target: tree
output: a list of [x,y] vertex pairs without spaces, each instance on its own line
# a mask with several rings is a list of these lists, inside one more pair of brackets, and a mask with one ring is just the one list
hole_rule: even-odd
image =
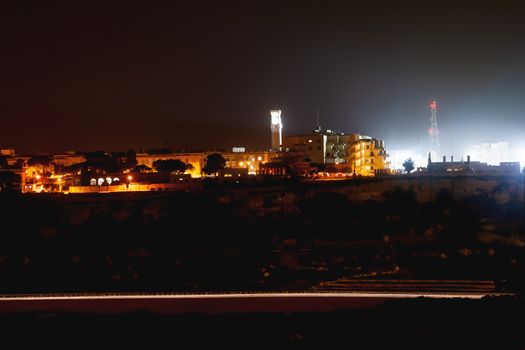
[[0,156],[0,169],[4,169],[8,167],[8,162],[6,157],[4,156]]
[[172,159],[168,160],[158,160],[153,163],[153,167],[159,172],[174,173],[179,174],[183,173],[187,170],[192,168],[191,164],[187,164],[182,161],[178,159]]
[[27,165],[36,169],[36,173],[39,174],[43,175],[46,177],[50,176],[52,172],[54,167],[53,160],[50,156],[44,155],[35,155],[37,156],[33,156],[27,161]]
[[411,171],[415,169],[414,160],[413,162],[412,158],[408,158],[408,159],[404,161],[402,165],[407,173],[410,174]]
[[0,192],[9,191],[9,190],[13,190],[19,185],[21,181],[21,176],[11,171],[0,171]]
[[218,153],[214,153],[207,156],[206,163],[204,167],[203,168],[203,172],[209,175],[214,174],[223,169],[224,169],[225,165],[226,165],[226,161],[222,155]]
[[122,166],[126,169],[132,169],[137,166],[136,152],[132,149],[129,149],[126,154],[126,161],[124,165]]
[[87,163],[95,163],[102,162],[106,160],[108,156],[106,152],[102,151],[96,151],[94,152],[88,152],[84,154],[85,158]]
[[101,174],[123,172],[127,170],[131,170],[135,168],[137,164],[136,155],[135,151],[131,149],[126,152],[120,151],[115,151],[109,154],[103,151],[89,152],[84,155],[86,159],[85,162],[73,165],[70,170],[76,171],[80,170],[84,173],[87,172],[95,174]]
[[114,152],[110,155],[103,151],[97,151],[95,152],[89,152],[84,155],[86,159],[85,162],[73,165],[72,167],[80,169],[82,174],[87,174],[88,177],[92,174],[100,174],[100,175],[108,173],[116,172],[119,170],[116,164],[115,159],[120,156],[124,157],[124,152],[119,156],[118,152]]
[[112,152],[107,159],[108,167],[109,172],[120,172],[133,169],[137,165],[136,152],[130,148],[127,152],[117,151],[119,152]]
[[48,156],[37,155],[30,158],[29,159],[27,163],[30,166],[36,166],[40,165],[41,166],[47,166],[51,164],[52,164],[52,158]]
[[21,159],[17,159],[15,163],[13,164],[11,168],[16,169],[23,169],[24,167],[24,161]]
[[151,168],[143,164],[142,164],[134,167],[131,171],[131,172],[136,173],[142,173],[147,172],[152,170]]

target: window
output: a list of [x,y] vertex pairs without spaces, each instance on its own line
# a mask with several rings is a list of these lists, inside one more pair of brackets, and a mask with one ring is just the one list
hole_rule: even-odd
[[371,159],[371,163],[374,164],[374,159]]

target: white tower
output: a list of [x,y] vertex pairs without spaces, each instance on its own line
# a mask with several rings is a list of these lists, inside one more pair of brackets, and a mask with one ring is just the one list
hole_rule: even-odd
[[281,110],[271,110],[271,145],[271,149],[273,152],[277,152],[281,151],[282,143],[282,126],[283,128],[281,117]]

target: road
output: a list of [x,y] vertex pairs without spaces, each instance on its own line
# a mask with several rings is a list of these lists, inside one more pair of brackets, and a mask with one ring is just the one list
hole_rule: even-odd
[[[0,295],[0,313],[35,312],[67,312],[113,314],[144,310],[162,314],[202,313],[206,314],[276,312],[307,312],[345,310],[357,308],[377,306],[391,300],[418,298],[456,298],[479,299],[491,295],[509,295],[494,291],[493,282],[433,281],[418,282],[394,281],[378,281],[356,282],[340,281],[320,287],[320,290],[304,292],[238,293],[183,294],[169,293],[136,294],[114,293],[88,294],[53,294],[31,295]],[[437,288],[441,283],[442,289]]]

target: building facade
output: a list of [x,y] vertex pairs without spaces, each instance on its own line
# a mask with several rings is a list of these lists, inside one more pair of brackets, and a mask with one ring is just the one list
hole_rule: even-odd
[[321,133],[314,133],[310,135],[305,135],[285,136],[283,143],[284,150],[288,152],[293,151],[303,152],[310,161],[311,163],[318,164],[324,164],[326,156],[326,149],[327,137]]
[[383,174],[388,173],[390,169],[390,165],[387,159],[388,155],[383,140],[374,139],[367,136],[357,134],[353,134],[352,139],[353,139],[350,143],[348,155],[348,163],[350,163],[351,171],[358,176],[373,176],[379,173]]
[[193,169],[188,170],[187,173],[194,177],[200,177],[208,155],[215,153],[219,153],[226,159],[226,168],[231,168],[246,169],[249,175],[253,175],[258,174],[260,170],[260,164],[268,163],[274,155],[273,153],[267,151],[253,152],[230,152],[205,152],[183,153],[157,154],[152,154],[138,153],[136,156],[138,165],[145,165],[153,169],[153,163],[158,160],[171,160],[178,159],[184,162],[192,165]]
[[10,157],[14,157],[16,156],[15,149],[13,148],[0,148],[0,156]]
[[501,162],[497,165],[492,165],[478,161],[471,161],[470,155],[468,155],[466,160],[455,161],[453,156],[450,157],[450,161],[447,161],[446,156],[443,156],[442,162],[438,162],[432,161],[431,157],[429,157],[426,172],[432,174],[467,174],[490,175],[520,175],[520,162]]
[[[379,172],[384,173],[390,170],[387,153],[385,148],[384,141],[370,138],[370,137],[358,134],[352,134],[340,133],[329,130],[321,131],[319,128],[309,135],[284,136],[284,146],[286,151],[303,151],[312,164],[323,164],[330,168],[346,170],[362,176],[372,176]],[[332,168],[327,166],[332,164]]]

